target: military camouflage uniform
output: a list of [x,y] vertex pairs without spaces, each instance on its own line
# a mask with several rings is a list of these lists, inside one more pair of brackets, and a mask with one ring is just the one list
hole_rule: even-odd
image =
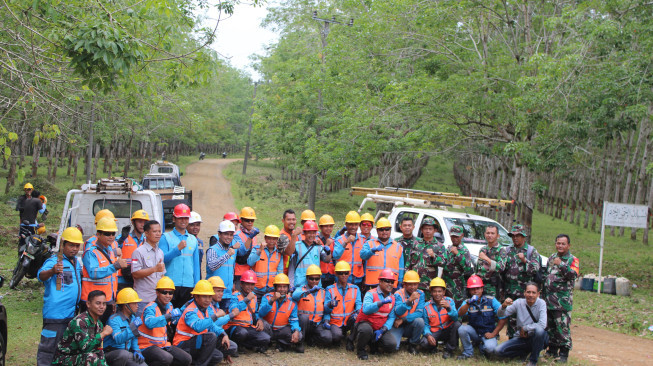
[[[411,248],[407,255],[404,253],[405,265],[405,270],[415,270],[420,277],[420,281],[418,288],[424,291],[426,299],[430,299],[429,284],[432,279],[438,276],[438,267],[443,267],[446,250],[443,245],[434,240],[429,242],[422,241],[416,243],[414,247]],[[426,250],[430,248],[435,252],[435,258],[428,256]]]
[[102,341],[101,332],[103,328],[103,323],[99,320],[95,322],[88,312],[83,312],[71,320],[66,330],[64,331],[62,339],[59,344],[53,361],[53,365],[88,366],[106,366],[105,356],[102,346]]
[[454,255],[450,247],[445,253],[445,258],[444,269],[442,277],[447,285],[447,290],[451,291],[452,295],[457,307],[467,298],[466,289],[466,279],[470,277],[474,272],[473,262],[469,251],[462,242],[457,248],[459,253]]
[[547,268],[547,275],[544,282],[543,295],[547,305],[547,315],[549,339],[550,346],[563,349],[567,351],[572,348],[572,341],[570,333],[570,325],[571,319],[570,314],[572,310],[574,282],[579,274],[579,263],[578,259],[569,253],[561,257],[559,257],[562,261],[560,265],[554,265],[553,262],[558,257],[557,253],[549,257]]
[[394,240],[401,245],[403,249],[403,254],[405,259],[408,259],[410,253],[412,249],[418,245],[418,244],[423,243],[423,239],[418,237],[412,236],[413,237],[406,239],[403,235],[399,237]]
[[494,247],[485,246],[479,251],[486,254],[492,261],[488,263],[479,259],[477,263],[477,275],[483,280],[484,286],[484,291],[486,295],[495,297],[499,302],[503,301],[500,294],[502,285],[501,273],[504,271],[506,263],[507,255],[506,248],[504,248],[498,244]]

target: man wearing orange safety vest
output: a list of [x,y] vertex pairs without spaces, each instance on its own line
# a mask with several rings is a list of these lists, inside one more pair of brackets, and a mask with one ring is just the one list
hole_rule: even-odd
[[257,280],[254,290],[259,303],[264,295],[274,289],[273,284],[275,276],[283,271],[282,255],[277,251],[277,242],[280,235],[280,231],[278,227],[274,225],[270,225],[265,228],[264,235],[265,245],[261,244],[254,246],[248,258],[247,263],[255,272]]
[[402,246],[390,238],[391,232],[391,224],[387,218],[380,218],[377,223],[377,232],[378,238],[372,238],[366,241],[361,250],[360,255],[361,259],[366,260],[365,271],[365,284],[368,289],[378,285],[379,273],[384,269],[391,269],[398,281],[395,282],[394,287],[396,288],[398,283],[402,281],[404,273],[404,259]]
[[445,296],[446,289],[446,285],[443,279],[436,277],[430,283],[430,290],[432,298],[426,305],[423,313],[423,317],[425,325],[424,330],[424,336],[421,342],[422,349],[433,353],[437,351],[438,341],[445,341],[445,350],[442,356],[444,360],[451,357],[453,352],[458,348],[458,329],[462,325],[458,320],[458,315],[454,300]]
[[297,242],[289,263],[289,271],[288,275],[294,288],[303,286],[307,283],[306,278],[306,271],[310,265],[315,265],[319,267],[320,263],[326,263],[330,262],[332,258],[330,250],[326,247],[320,246],[316,240],[318,227],[315,221],[308,221],[303,223],[303,239]]
[[233,287],[240,291],[240,279],[243,272],[251,269],[247,262],[248,257],[253,246],[257,244],[256,236],[259,234],[260,230],[253,225],[256,219],[256,214],[253,208],[249,207],[242,207],[240,214],[240,219],[241,221],[240,230],[236,231],[234,237],[234,241],[239,244],[234,271],[234,280]]
[[[331,331],[333,346],[338,346],[346,333],[353,330],[354,324],[362,307],[362,303],[360,291],[358,287],[347,282],[350,275],[351,269],[350,265],[344,261],[339,261],[335,266],[334,270],[337,278],[337,282],[326,289],[325,306],[325,314],[323,327]],[[353,344],[352,340],[348,338],[347,347],[347,351],[353,351]]]
[[383,269],[379,276],[379,286],[368,291],[365,296],[362,308],[357,318],[353,336],[357,352],[358,358],[362,360],[368,360],[368,355],[366,349],[368,344],[373,352],[379,351],[391,353],[397,350],[397,341],[392,333],[388,332],[393,326],[395,319],[395,298],[392,294],[392,290],[394,286],[395,278],[394,273],[389,269]]
[[[149,221],[149,216],[147,212],[143,210],[136,210],[131,217],[132,226],[127,226],[123,227],[121,235],[115,239],[122,253],[121,257],[131,264],[132,260],[132,255],[137,248],[144,243],[145,238],[144,231],[144,226],[147,221]],[[118,270],[118,290],[127,287],[133,287],[133,279],[131,273],[131,268]]]
[[[324,215],[320,217],[318,224],[320,232],[317,234],[316,242],[324,247],[324,251],[328,254],[333,253],[335,241],[331,236],[334,228],[335,223],[333,217],[329,215]],[[321,262],[320,267],[322,274],[321,284],[323,288],[326,288],[334,283],[336,279],[334,269],[335,264],[333,260],[326,262]]]
[[175,288],[173,281],[168,277],[164,276],[156,283],[156,297],[155,301],[149,303],[145,308],[141,317],[144,322],[138,328],[139,335],[138,342],[139,347],[148,365],[190,365],[192,358],[187,352],[175,346],[172,346],[168,339],[170,335],[167,330],[169,325],[180,317],[182,313],[180,309],[173,309],[171,302]]
[[[114,215],[110,210],[106,209],[102,209],[95,214],[94,224],[97,225],[100,220],[105,217],[109,217],[116,221],[117,221]],[[97,235],[92,235],[94,236],[89,237],[83,245],[80,252],[84,253],[87,249],[96,244],[97,239]],[[118,246],[118,244],[115,240],[111,244],[111,248],[114,253],[116,257],[120,257],[122,254],[121,250]]]
[[216,348],[217,344],[217,337],[215,333],[209,331],[216,322],[224,324],[227,321],[218,318],[230,317],[223,312],[220,314],[209,311],[214,292],[211,283],[206,280],[199,280],[191,292],[193,299],[185,305],[181,316],[177,324],[176,333],[173,340],[173,344],[191,355],[194,365],[201,365],[203,366],[214,365],[221,362],[223,358],[222,353]]
[[108,319],[115,311],[115,296],[117,292],[117,271],[128,266],[127,260],[116,257],[111,247],[117,231],[116,221],[110,217],[104,217],[98,221],[96,226],[97,234],[97,240],[94,246],[89,246],[83,256],[82,286],[82,290],[80,307],[82,312],[86,310],[86,303],[89,293],[94,290],[100,290],[106,295],[107,308],[101,316],[102,323],[105,324]]
[[274,282],[275,292],[266,294],[263,298],[259,308],[258,314],[264,321],[265,332],[271,336],[271,340],[277,340],[277,348],[279,352],[283,352],[292,344],[296,345],[295,351],[299,353],[303,353],[302,335],[300,326],[298,321],[297,306],[288,293],[289,289],[289,277],[282,273],[276,276]]
[[363,261],[360,256],[360,252],[367,239],[361,235],[357,233],[361,220],[360,215],[354,211],[349,211],[345,218],[345,224],[346,232],[336,239],[333,254],[333,259],[337,261],[341,260],[347,262],[353,270],[347,282],[359,286],[360,289],[363,285],[364,270]]
[[320,268],[316,265],[312,265],[308,267],[306,275],[307,284],[295,290],[292,295],[293,300],[297,303],[299,322],[302,332],[302,336],[303,342],[307,340],[311,343],[321,346],[329,346],[332,342],[331,330],[324,327],[324,316],[325,290],[319,286],[322,274]]
[[209,314],[218,314],[218,320],[209,328],[209,332],[213,332],[217,337],[217,348],[224,356],[226,363],[232,363],[231,356],[238,357],[238,348],[236,343],[230,340],[224,329],[227,322],[239,315],[239,311],[235,309],[226,316],[227,310],[220,308],[220,304],[225,291],[226,287],[222,279],[218,276],[214,276],[207,279],[213,287],[214,294],[212,297],[212,301],[209,307]]
[[257,306],[257,298],[253,291],[257,280],[255,273],[251,270],[247,270],[241,276],[241,291],[234,291],[229,311],[238,314],[226,324],[225,328],[231,339],[237,343],[242,348],[254,349],[258,352],[265,353],[270,342],[270,335],[264,331],[264,324],[263,320],[259,318],[256,312]]
[[404,335],[409,339],[409,353],[414,355],[418,353],[417,348],[419,347],[424,327],[423,311],[425,306],[425,295],[423,291],[418,289],[420,281],[420,277],[417,272],[412,270],[406,272],[403,278],[403,287],[395,292],[395,312],[396,318],[393,327],[390,331],[395,337],[397,341],[397,349],[399,349],[401,339]]
[[286,275],[288,274],[288,266],[290,258],[295,249],[295,244],[298,239],[301,240],[302,227],[296,227],[297,221],[295,212],[291,208],[284,211],[282,218],[283,227],[280,232],[280,237],[278,243],[278,249],[283,255],[283,270]]

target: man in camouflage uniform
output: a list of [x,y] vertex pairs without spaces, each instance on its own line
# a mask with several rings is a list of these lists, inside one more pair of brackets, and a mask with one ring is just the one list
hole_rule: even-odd
[[422,243],[424,243],[422,239],[413,235],[414,223],[412,218],[407,216],[402,218],[402,221],[400,225],[400,229],[403,235],[395,239],[402,247],[403,249],[404,258],[408,260],[408,256],[413,248]]
[[460,307],[463,301],[467,298],[466,287],[466,281],[474,272],[473,264],[470,252],[462,242],[463,234],[463,227],[455,225],[449,229],[452,246],[445,252],[444,269],[442,277],[447,285],[447,289],[451,291],[456,307]]
[[79,366],[107,366],[103,349],[103,338],[112,333],[112,328],[107,325],[103,327],[100,317],[106,309],[106,296],[101,290],[94,290],[89,293],[87,301],[87,310],[73,318],[64,332],[62,339],[59,344],[52,365]]
[[547,304],[547,313],[549,340],[548,356],[555,357],[559,355],[559,362],[563,363],[567,362],[569,352],[572,346],[572,341],[570,333],[570,325],[571,319],[570,314],[572,310],[574,282],[579,274],[579,260],[570,253],[570,240],[568,235],[561,234],[556,237],[556,253],[549,257],[547,268],[547,275],[544,281],[544,299]]
[[[527,233],[525,227],[520,224],[512,225],[511,231],[508,235],[512,238],[514,246],[507,248],[505,267],[503,275],[504,281],[504,299],[509,298],[516,300],[524,297],[524,293],[525,285],[529,282],[534,282],[541,263],[540,256],[537,250],[526,242]],[[514,316],[509,319],[507,333],[510,338],[515,333],[516,319]]]
[[439,243],[433,238],[436,230],[436,224],[433,218],[424,219],[420,229],[425,240],[415,240],[413,245],[408,251],[404,250],[405,270],[415,270],[420,277],[420,281],[418,288],[424,291],[426,300],[430,299],[429,283],[433,278],[438,277],[438,267],[442,267],[444,263],[445,249],[443,245]]
[[498,242],[499,235],[497,226],[493,225],[488,225],[485,230],[485,238],[488,244],[480,250],[477,266],[477,274],[482,280],[485,285],[484,292],[486,295],[495,297],[500,302],[504,301],[500,296],[502,280],[501,275],[505,268],[506,254],[506,249],[500,246]]

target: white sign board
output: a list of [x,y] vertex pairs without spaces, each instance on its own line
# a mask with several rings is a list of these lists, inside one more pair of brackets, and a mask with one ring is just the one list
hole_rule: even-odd
[[638,228],[647,228],[648,206],[642,205],[638,205],[617,203],[605,202],[606,207],[604,211],[603,224],[607,226],[627,227]]

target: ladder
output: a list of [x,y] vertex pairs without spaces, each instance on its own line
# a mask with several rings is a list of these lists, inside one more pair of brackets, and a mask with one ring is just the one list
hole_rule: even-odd
[[366,197],[361,205],[361,209],[367,201],[372,201],[376,203],[390,203],[395,205],[403,205],[416,207],[437,208],[499,208],[503,209],[514,203],[514,200],[503,200],[487,198],[462,196],[456,193],[436,192],[390,187],[377,188],[352,187],[349,195],[357,195]]

